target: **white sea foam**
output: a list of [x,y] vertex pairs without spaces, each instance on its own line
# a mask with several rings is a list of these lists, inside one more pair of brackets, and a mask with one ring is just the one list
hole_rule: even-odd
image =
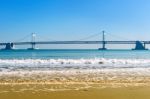
[[85,74],[91,73],[96,74],[106,74],[117,75],[128,74],[133,75],[131,74],[140,75],[149,75],[150,73],[150,59],[112,59],[97,58],[93,59],[18,59],[4,60],[0,59],[0,75],[7,74],[11,73],[9,74],[13,75],[14,72],[14,75],[23,75],[38,74],[42,74],[46,75],[46,74],[50,75],[56,73],[64,74],[68,75],[73,74],[80,74],[78,73]]
[[43,59],[24,59],[4,60],[0,59],[0,84],[14,84],[18,83],[23,84],[29,83],[27,84],[51,84],[56,83],[54,84],[67,83],[71,84],[84,83],[88,83],[86,84],[95,83],[110,83],[108,82],[115,83],[150,83],[150,59],[112,59],[97,58],[93,59]]
[[130,84],[139,83],[150,83],[150,68],[146,69],[141,68],[131,69],[124,68],[126,69],[111,69],[85,70],[62,70],[40,71],[41,70],[35,71],[20,71],[4,72],[0,72],[0,85],[3,84],[61,84],[65,83],[72,84],[80,84],[84,83],[89,84],[99,84],[123,83],[132,83]]
[[24,68],[25,67],[34,68],[32,67],[39,68],[70,68],[76,69],[75,68],[79,69],[81,68],[86,69],[91,68],[95,69],[94,68],[98,69],[96,68],[137,68],[146,67],[150,67],[150,59],[106,59],[102,58],[98,59],[96,58],[94,59],[18,59],[4,60],[0,59],[0,68],[2,68],[4,67],[5,69],[13,67],[17,68],[18,67]]
[[[18,85],[24,86],[26,87],[21,87],[21,91],[24,90],[37,90],[33,88],[35,88],[39,89],[40,88],[36,86],[40,86],[41,90],[45,90],[50,91],[57,90],[80,89],[85,88],[92,87],[93,84],[97,84],[98,86],[103,87],[110,85],[111,87],[126,86],[130,86],[149,85],[150,83],[150,59],[112,59],[96,58],[94,59],[8,59],[6,60],[0,59],[0,85],[11,85],[9,86]],[[56,88],[55,89],[56,86],[52,84],[57,84],[60,86]],[[47,85],[48,84],[53,85],[49,87],[43,85]],[[31,84],[35,85],[35,87],[30,87]],[[14,90],[12,86],[10,91]],[[75,83],[75,86],[71,85]],[[19,89],[14,89],[17,90]]]

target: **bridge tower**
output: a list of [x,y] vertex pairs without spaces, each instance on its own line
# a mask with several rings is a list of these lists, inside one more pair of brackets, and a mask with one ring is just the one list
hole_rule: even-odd
[[6,43],[5,51],[6,50],[12,50],[14,48],[14,44],[10,42],[11,43]]
[[143,45],[142,42],[138,41],[136,41],[136,45],[134,49],[131,50],[149,50],[144,46],[147,44],[144,43]]
[[31,48],[28,48],[28,50],[32,50],[37,49],[35,47],[35,43],[36,35],[37,34],[33,33],[31,35]]
[[105,31],[102,31],[102,48],[99,48],[99,50],[106,50],[105,43],[106,45],[105,38]]

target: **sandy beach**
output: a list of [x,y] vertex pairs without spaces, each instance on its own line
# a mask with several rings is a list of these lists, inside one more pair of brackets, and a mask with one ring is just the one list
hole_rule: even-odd
[[119,69],[117,70],[109,69],[103,70],[105,69],[101,70],[85,70],[79,71],[81,70],[76,70],[62,71],[64,70],[58,71],[47,71],[21,72],[15,71],[17,72],[8,72],[0,73],[0,99],[32,99],[84,99],[82,98],[89,99],[121,99],[150,99],[150,82],[149,69],[145,70],[141,69],[132,70],[134,69],[122,69],[124,70]]
[[[136,86],[132,87],[132,86],[125,87],[121,87],[111,88],[113,87],[100,88],[96,85],[92,89],[91,87],[89,88],[78,89],[62,90],[50,90],[44,89],[51,87],[55,89],[56,87],[56,89],[64,85],[57,85],[21,85],[1,85],[0,88],[0,99],[81,99],[85,98],[86,99],[150,99],[150,93],[149,95],[150,90],[150,86]],[[30,88],[25,90],[22,89],[26,87]],[[74,86],[78,86],[76,85],[71,85]]]

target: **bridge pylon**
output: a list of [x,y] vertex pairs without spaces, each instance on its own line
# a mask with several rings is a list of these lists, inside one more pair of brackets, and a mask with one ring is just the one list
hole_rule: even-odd
[[6,43],[5,51],[6,50],[12,50],[14,48],[14,44],[10,42],[11,43]]
[[136,45],[134,49],[131,50],[148,50],[145,46],[145,42],[143,45],[142,42],[138,41],[136,41]]
[[28,50],[32,50],[36,49],[35,44],[36,46],[35,41],[36,35],[37,34],[33,33],[31,35],[31,48],[28,48]]
[[102,48],[99,48],[99,50],[106,50],[107,48],[105,46],[106,42],[105,41],[105,31],[102,31]]

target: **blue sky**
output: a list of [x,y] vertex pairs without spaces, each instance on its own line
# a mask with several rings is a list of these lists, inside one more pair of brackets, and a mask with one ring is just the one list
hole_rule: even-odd
[[[117,40],[117,36],[120,37],[119,40],[126,38],[132,40],[150,40],[150,0],[0,0],[0,41],[2,42],[19,40],[21,38],[33,32],[37,33],[37,37],[41,40],[47,39],[58,40],[74,40],[86,37],[93,34],[101,32],[103,30],[107,31],[106,32],[107,39],[112,40]],[[116,37],[112,37],[108,34],[117,35]],[[100,37],[96,37],[95,40],[99,40]]]

